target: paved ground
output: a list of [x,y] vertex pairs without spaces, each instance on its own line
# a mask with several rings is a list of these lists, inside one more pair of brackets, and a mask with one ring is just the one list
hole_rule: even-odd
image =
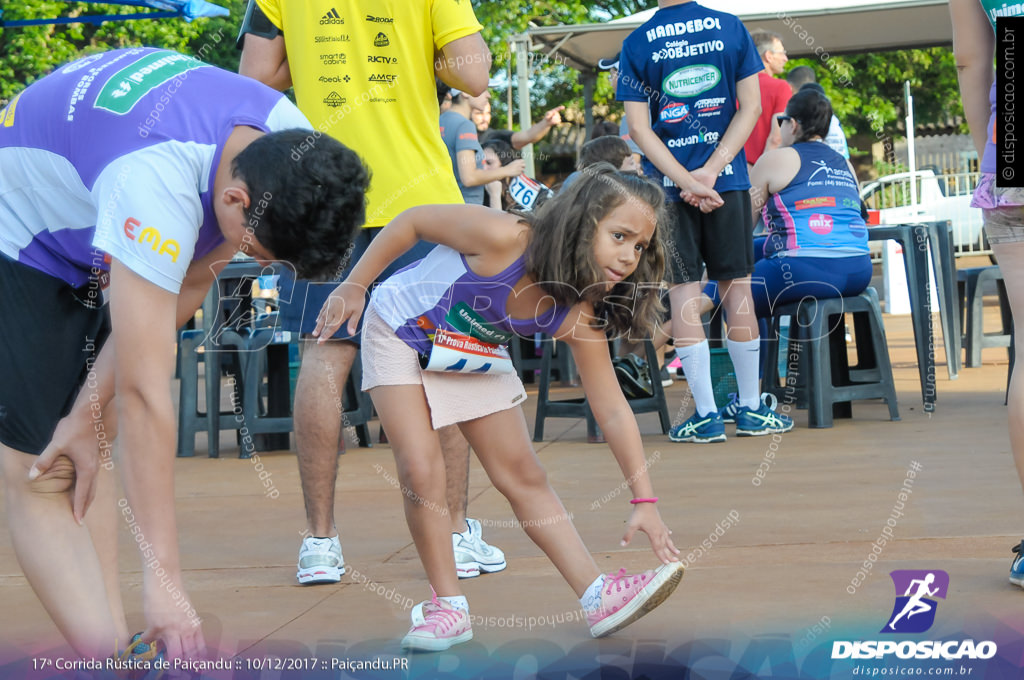
[[[915,667],[890,657],[883,661],[830,660],[833,640],[877,640],[894,606],[893,569],[945,570],[950,584],[930,632],[895,640],[995,640],[999,651],[993,660],[918,662],[979,677],[1023,677],[1024,592],[1006,582],[1011,547],[1020,540],[1021,493],[1009,451],[1003,395],[1007,365],[1005,350],[986,350],[984,367],[964,370],[955,382],[938,369],[938,409],[923,413],[908,317],[886,317],[903,420],[891,423],[882,403],[856,402],[853,418],[824,431],[806,428],[806,412],[796,412],[797,428],[772,447],[771,438],[731,438],[725,445],[673,445],[661,434],[654,414],[639,417],[661,510],[689,564],[682,586],[659,610],[609,639],[594,642],[579,617],[576,597],[514,522],[512,512],[475,462],[470,483],[470,515],[482,519],[487,539],[505,550],[510,564],[506,572],[463,582],[476,618],[475,640],[452,653],[414,657],[408,670],[353,670],[353,677],[533,677],[543,668],[543,677],[836,678]],[[221,459],[207,459],[200,440],[197,457],[176,461],[178,511],[186,582],[212,648],[236,665],[233,677],[314,677],[310,674],[257,669],[267,654],[295,661],[316,656],[319,669],[344,659],[398,658],[398,641],[408,626],[408,606],[430,596],[403,518],[389,447],[351,450],[340,459],[337,512],[349,573],[338,586],[296,586],[295,559],[305,522],[293,453],[274,452],[259,457],[279,495],[268,497],[253,460],[236,459],[233,435],[224,435]],[[618,544],[629,509],[620,474],[606,446],[587,444],[582,420],[553,420],[538,452],[575,523],[603,569],[645,568],[654,562],[644,536],[626,549]],[[0,629],[1,677],[28,675],[33,658],[53,659],[70,655],[22,576],[8,541],[0,544]],[[124,533],[121,560],[130,625],[141,630],[140,565]],[[681,380],[668,390],[674,421],[689,415],[689,393]],[[326,670],[321,677],[348,677]]]

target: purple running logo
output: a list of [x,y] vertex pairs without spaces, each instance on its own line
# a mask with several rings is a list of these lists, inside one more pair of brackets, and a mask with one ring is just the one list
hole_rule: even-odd
[[887,623],[880,632],[889,634],[920,633],[927,631],[934,623],[938,603],[934,598],[946,598],[949,585],[949,574],[941,570],[895,570],[890,573],[896,592],[895,605]]

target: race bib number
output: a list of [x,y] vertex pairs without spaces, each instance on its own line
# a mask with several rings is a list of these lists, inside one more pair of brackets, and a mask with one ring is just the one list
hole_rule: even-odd
[[509,191],[511,195],[517,203],[527,210],[532,210],[538,202],[538,198],[551,191],[549,188],[524,175],[520,175],[512,179],[510,184]]
[[470,336],[438,328],[434,334],[432,351],[423,368],[430,371],[486,374],[507,374],[516,372],[506,347],[483,342]]

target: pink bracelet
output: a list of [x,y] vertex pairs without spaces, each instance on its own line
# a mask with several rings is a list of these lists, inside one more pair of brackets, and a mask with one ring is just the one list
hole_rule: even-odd
[[635,498],[630,500],[630,503],[635,505],[642,503],[655,503],[658,501],[658,497],[652,497],[650,498]]

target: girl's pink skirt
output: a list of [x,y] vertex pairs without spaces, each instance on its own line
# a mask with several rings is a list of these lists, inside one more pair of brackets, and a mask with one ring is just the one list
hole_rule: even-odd
[[417,352],[399,338],[377,312],[371,300],[366,309],[362,334],[361,356],[362,362],[362,390],[368,392],[375,387],[391,385],[422,385],[431,413],[432,426],[436,429],[461,422],[472,420],[521,405],[527,399],[524,387],[517,374],[479,375],[426,371],[421,368]]

